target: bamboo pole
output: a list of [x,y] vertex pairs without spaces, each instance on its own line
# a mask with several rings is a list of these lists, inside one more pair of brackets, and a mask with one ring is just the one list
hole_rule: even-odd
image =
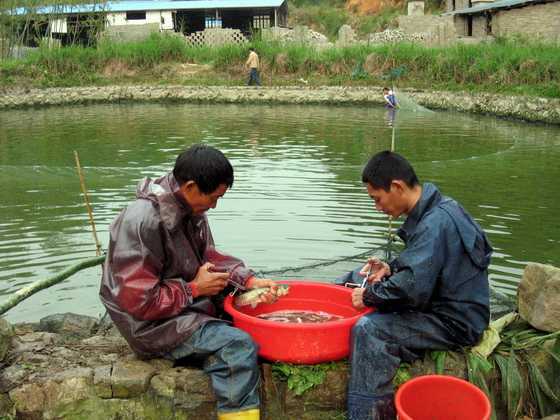
[[85,203],[88,213],[89,219],[92,229],[92,231],[96,247],[96,255],[99,256],[101,255],[101,244],[98,239],[94,220],[89,198],[86,187],[85,182],[80,163],[79,158],[77,151],[74,151],[74,154],[81,187],[84,198]]
[[80,270],[98,265],[104,262],[106,257],[104,254],[103,256],[99,256],[85,260],[66,269],[60,273],[49,278],[37,281],[27,286],[20,289],[11,295],[4,303],[0,304],[0,316],[25,299],[41,290],[49,287],[66,279]]

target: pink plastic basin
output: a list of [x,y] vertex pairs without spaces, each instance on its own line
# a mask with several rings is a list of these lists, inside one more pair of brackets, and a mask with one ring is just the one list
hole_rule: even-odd
[[445,375],[425,375],[413,379],[407,382],[398,389],[395,398],[395,406],[400,420],[489,420],[491,413],[491,407],[488,397],[476,386],[462,379]]
[[[301,364],[312,364],[337,360],[347,357],[349,353],[351,328],[358,319],[365,314],[372,312],[372,307],[359,311],[353,308],[351,301],[352,290],[344,287],[309,281],[281,281],[290,286],[289,293],[272,304],[260,304],[254,308],[250,306],[234,307],[231,295],[225,299],[225,311],[232,316],[234,325],[250,334],[255,342],[259,345],[259,355],[269,360]],[[281,310],[294,310],[320,311],[335,315],[342,316],[343,319],[321,323],[283,323],[256,318],[257,315]]]

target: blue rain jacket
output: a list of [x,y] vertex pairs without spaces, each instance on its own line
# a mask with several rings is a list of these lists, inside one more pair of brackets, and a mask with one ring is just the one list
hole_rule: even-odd
[[409,310],[435,314],[446,326],[459,345],[471,345],[476,343],[489,323],[489,286],[487,269],[489,265],[492,249],[483,230],[456,201],[441,194],[434,184],[425,183],[421,197],[398,232],[406,246],[403,252],[394,260],[390,262],[391,276],[368,286],[363,297],[365,305],[377,307],[382,312],[401,312]]

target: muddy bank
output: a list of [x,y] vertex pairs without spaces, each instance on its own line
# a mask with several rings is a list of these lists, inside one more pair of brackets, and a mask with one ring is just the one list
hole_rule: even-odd
[[[249,103],[260,104],[279,103],[341,105],[368,104],[383,105],[381,87],[321,87],[317,88],[299,87],[234,87],[212,86],[106,86],[108,87],[25,89],[8,89],[0,92],[0,109],[21,108],[37,106],[119,102],[128,101],[147,101],[225,103]],[[431,109],[450,110],[519,119],[524,121],[560,124],[560,99],[554,99],[481,93],[472,94],[465,92],[436,92],[405,89],[401,90],[421,105]]]

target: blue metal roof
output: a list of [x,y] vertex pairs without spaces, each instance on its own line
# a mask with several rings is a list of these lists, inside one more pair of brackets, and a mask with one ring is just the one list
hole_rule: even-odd
[[[101,12],[153,11],[180,10],[222,9],[257,8],[269,8],[279,7],[287,0],[183,0],[179,1],[169,0],[136,0],[134,1],[108,1],[104,3],[77,5],[66,5],[46,6],[38,8],[32,12],[39,14],[71,14]],[[15,14],[26,14],[31,9],[22,8],[18,8]]]
[[536,4],[544,3],[550,1],[558,1],[556,0],[499,0],[487,3],[478,4],[474,6],[467,8],[459,10],[448,12],[442,15],[474,14],[489,10],[507,8],[513,8],[526,6]]

